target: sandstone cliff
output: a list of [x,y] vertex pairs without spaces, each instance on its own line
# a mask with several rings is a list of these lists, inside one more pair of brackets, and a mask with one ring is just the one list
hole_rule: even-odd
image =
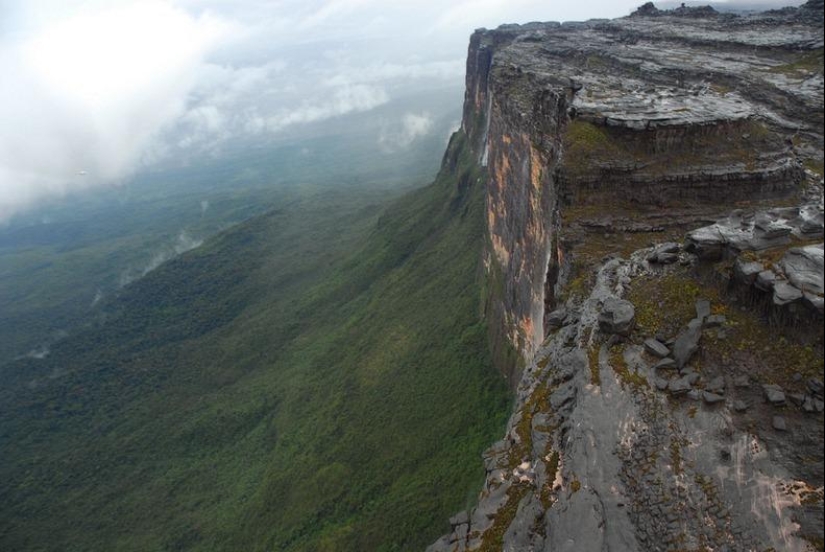
[[822,549],[823,512],[822,279],[823,32],[822,1],[811,0],[804,6],[748,16],[721,15],[708,8],[659,11],[649,3],[627,18],[582,23],[510,25],[474,33],[469,46],[462,131],[487,175],[487,246],[483,260],[489,283],[486,310],[495,357],[518,397],[505,437],[485,454],[487,477],[478,506],[451,519],[451,530],[431,550],[789,550]]

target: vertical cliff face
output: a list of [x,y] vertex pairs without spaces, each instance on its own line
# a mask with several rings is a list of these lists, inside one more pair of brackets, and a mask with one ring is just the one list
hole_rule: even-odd
[[471,38],[467,68],[467,84],[463,126],[473,145],[477,160],[488,169],[486,202],[488,241],[484,256],[484,266],[491,283],[492,294],[486,306],[491,330],[491,345],[500,367],[512,385],[516,382],[525,359],[531,355],[544,337],[543,318],[546,298],[552,298],[558,260],[557,233],[557,167],[560,159],[562,131],[567,120],[568,97],[564,90],[545,86],[539,75],[524,72],[517,67],[494,64],[493,54],[519,36],[520,27],[491,32],[478,31]]
[[[488,170],[487,195],[488,245],[484,262],[494,290],[487,309],[491,324],[491,342],[500,367],[512,384],[545,335],[544,316],[556,303],[559,280],[572,265],[564,253],[594,229],[611,232],[617,221],[636,230],[674,228],[684,232],[692,221],[707,221],[738,202],[788,198],[798,194],[804,177],[803,164],[821,163],[822,77],[814,71],[822,56],[821,32],[807,18],[811,8],[747,18],[688,12],[652,12],[618,20],[559,25],[555,23],[503,26],[493,31],[479,30],[471,38],[468,54],[463,128],[479,161]],[[641,212],[654,219],[651,208],[671,213],[670,220],[642,220]]]
[[463,127],[478,163],[486,167],[486,246],[483,257],[488,283],[486,310],[495,358],[516,393],[515,406],[504,437],[483,455],[487,477],[476,506],[451,518],[449,532],[428,551],[662,551],[724,550],[741,552],[822,550],[823,510],[823,222],[823,28],[821,0],[810,0],[805,6],[744,17],[721,15],[708,8],[659,11],[650,3],[626,19],[569,24],[546,23],[477,31],[470,41]]

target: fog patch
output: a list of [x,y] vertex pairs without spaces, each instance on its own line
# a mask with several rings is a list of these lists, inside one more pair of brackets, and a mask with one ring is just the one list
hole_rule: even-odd
[[103,299],[104,295],[101,289],[99,288],[95,291],[95,295],[92,301],[90,307],[94,307]]
[[433,131],[434,121],[431,115],[425,111],[419,114],[413,113],[406,113],[399,122],[387,125],[383,128],[378,138],[378,143],[382,151],[386,153],[391,153],[408,147],[419,138],[429,135]]
[[30,351],[24,355],[27,358],[35,359],[40,360],[45,358],[50,354],[50,349],[48,345],[41,345]]
[[203,244],[203,239],[195,238],[191,237],[185,230],[182,230],[172,244],[163,247],[153,255],[147,264],[140,268],[129,268],[121,274],[119,281],[119,286],[123,287],[141,278],[157,268],[164,263],[182,254],[198,247]]
[[382,86],[378,86],[362,84],[352,85],[347,84],[342,86],[325,97],[306,101],[294,108],[281,110],[269,116],[252,115],[244,124],[246,130],[255,133],[266,131],[276,133],[291,125],[310,123],[316,122],[352,113],[364,112],[387,103],[390,99],[388,94]]

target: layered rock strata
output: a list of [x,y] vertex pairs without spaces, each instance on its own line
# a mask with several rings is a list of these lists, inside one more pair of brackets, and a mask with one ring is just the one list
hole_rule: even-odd
[[[682,10],[583,23],[538,23],[477,31],[471,38],[468,56],[463,127],[479,161],[488,168],[488,249],[485,264],[497,291],[488,307],[493,329],[492,341],[501,367],[515,386],[520,366],[535,352],[545,333],[543,316],[556,302],[558,276],[564,274],[563,212],[573,216],[575,223],[586,219],[574,208],[590,206],[602,224],[625,214],[640,231],[696,228],[696,221],[711,222],[738,202],[794,198],[805,180],[804,166],[822,167],[822,21],[811,23],[816,1],[801,8],[746,17]],[[664,220],[653,226],[638,220],[643,206],[655,207]]]

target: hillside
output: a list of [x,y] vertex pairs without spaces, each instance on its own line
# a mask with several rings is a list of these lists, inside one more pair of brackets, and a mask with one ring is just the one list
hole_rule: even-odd
[[474,459],[502,428],[508,398],[487,354],[481,304],[480,254],[483,243],[483,188],[460,134],[453,139],[437,182],[408,195],[387,209],[369,207],[350,189],[310,197],[237,226],[128,285],[92,327],[55,345],[46,359],[26,359],[4,366],[0,431],[4,451],[0,477],[0,540],[3,550],[416,550],[434,538],[446,514],[464,505],[482,476]]

